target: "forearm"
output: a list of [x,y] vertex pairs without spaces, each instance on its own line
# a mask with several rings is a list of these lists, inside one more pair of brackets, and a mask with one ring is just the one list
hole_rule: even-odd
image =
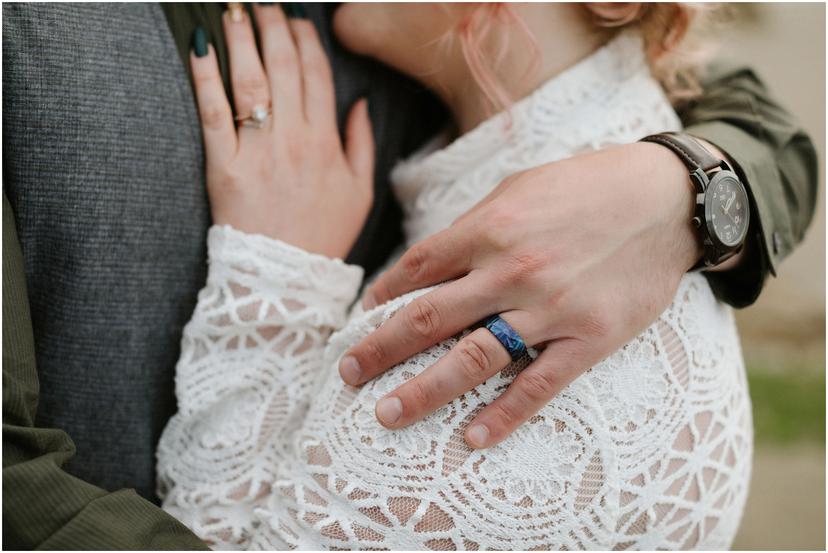
[[705,95],[680,111],[686,132],[715,146],[725,154],[745,185],[751,198],[751,222],[744,254],[736,266],[728,270],[708,273],[708,277],[717,296],[737,307],[749,306],[758,297],[768,273],[775,274],[779,264],[801,241],[814,213],[818,183],[817,161],[814,148],[808,136],[791,115],[778,105],[755,74],[746,68],[730,69],[717,68],[705,82]]
[[38,380],[23,264],[12,211],[4,194],[3,201],[3,504],[3,548],[12,549],[206,549],[205,545],[179,522],[129,489],[110,493],[66,473],[61,466],[74,455],[74,445],[67,434],[57,429],[38,428],[34,425],[38,396]]
[[[65,472],[61,465],[73,455],[73,448],[67,435],[56,430],[13,427],[4,424],[3,515],[3,545],[5,549],[156,550],[161,549],[184,550],[207,549],[206,545],[179,521],[136,494],[134,490],[121,490],[109,493]],[[20,447],[21,442],[49,444],[41,454],[6,464],[13,457],[31,454]]]
[[265,499],[290,438],[303,417],[322,367],[322,359],[329,335],[345,323],[347,309],[355,297],[361,281],[362,270],[261,236],[248,235],[228,228],[212,228],[209,237],[210,266],[207,285],[202,291],[193,317],[185,329],[176,377],[179,412],[169,423],[159,445],[159,484],[165,508],[180,518],[208,542],[244,548],[256,522],[255,510]]

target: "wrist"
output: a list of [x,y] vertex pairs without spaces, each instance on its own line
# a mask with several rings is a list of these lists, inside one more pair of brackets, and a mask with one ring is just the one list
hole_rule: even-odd
[[[739,266],[745,257],[749,243],[748,239],[745,244],[737,254],[723,262],[713,267],[706,269],[707,271],[716,272],[722,272],[734,269]],[[701,138],[694,137],[696,141],[700,143],[704,147],[713,155],[719,159],[725,161],[732,166],[734,165],[725,153],[713,144]]]
[[666,132],[647,136],[640,141],[661,145],[675,155],[688,170],[689,179],[693,186],[695,205],[692,221],[698,232],[703,261],[694,266],[709,269],[722,264],[739,253],[749,232],[750,214],[750,199],[745,187],[729,162],[721,151],[709,144],[710,150],[700,141],[691,135],[679,132]]
[[682,274],[688,271],[703,257],[703,249],[698,230],[691,225],[695,207],[695,190],[689,178],[687,168],[670,150],[656,144],[640,142],[638,146],[642,147],[642,152],[652,172],[650,179],[659,190],[653,195],[659,201],[654,207],[662,212],[663,221],[666,226],[664,246],[671,249],[670,259]]

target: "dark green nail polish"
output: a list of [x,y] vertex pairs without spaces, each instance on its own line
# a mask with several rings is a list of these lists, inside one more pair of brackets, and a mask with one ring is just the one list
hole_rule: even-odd
[[289,17],[299,19],[307,19],[307,15],[304,7],[301,2],[291,2],[284,4],[285,10],[288,16]]
[[192,48],[197,58],[198,57],[205,57],[208,53],[208,41],[207,34],[204,28],[198,25],[194,31],[192,37]]
[[263,6],[271,6],[275,3],[273,2],[257,2],[258,5]]

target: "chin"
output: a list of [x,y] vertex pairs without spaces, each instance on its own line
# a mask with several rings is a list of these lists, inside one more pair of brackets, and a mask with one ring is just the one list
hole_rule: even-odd
[[382,11],[381,4],[365,3],[350,3],[344,2],[338,7],[334,15],[333,26],[335,35],[345,48],[362,55],[374,56],[386,41],[382,34],[387,31],[387,27],[383,28],[381,13]]
[[372,57],[412,77],[431,73],[445,61],[446,50],[438,46],[439,39],[449,33],[456,23],[458,17],[466,11],[465,7],[448,7],[444,4],[422,3],[342,3],[335,12],[333,24],[335,34],[344,47],[358,54]]

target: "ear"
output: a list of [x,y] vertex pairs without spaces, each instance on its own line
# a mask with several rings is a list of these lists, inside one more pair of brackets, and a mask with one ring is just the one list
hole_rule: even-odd
[[595,24],[604,27],[619,27],[635,21],[641,18],[649,7],[643,3],[621,2],[592,2],[583,4],[592,16]]
[[690,22],[690,12],[687,7],[676,3],[656,5],[654,9],[659,10],[670,11],[661,17],[655,17],[656,23],[664,28],[663,32],[659,40],[654,40],[648,44],[648,54],[652,60],[656,60],[668,53],[682,41],[687,33]]

